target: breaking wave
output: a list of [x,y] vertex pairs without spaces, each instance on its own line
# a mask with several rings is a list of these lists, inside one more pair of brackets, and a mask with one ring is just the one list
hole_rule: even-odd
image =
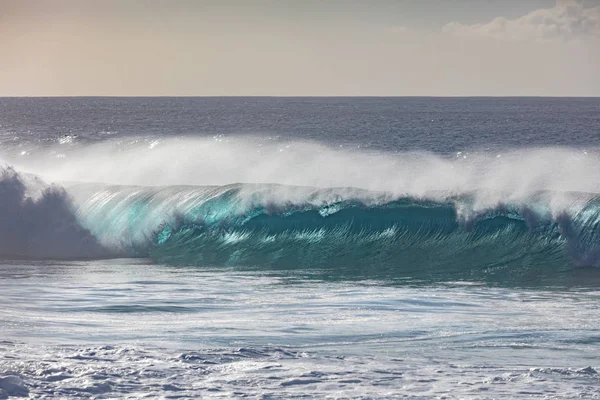
[[[596,178],[600,163],[598,156],[567,149],[526,150],[499,155],[477,154],[443,157],[425,153],[381,154],[340,151],[313,144],[292,144],[282,149],[262,145],[259,152],[251,151],[247,142],[224,144],[187,140],[128,144],[122,148],[114,144],[72,150],[52,164],[49,152],[21,162],[18,168],[63,183],[40,188],[35,195],[28,194],[28,186],[43,186],[38,178],[26,178],[7,168],[0,183],[3,221],[0,251],[4,256],[51,258],[139,257],[170,264],[299,269],[323,268],[365,277],[390,276],[452,276],[463,279],[481,273],[531,273],[600,265],[600,186]],[[278,183],[225,184],[237,180]]]

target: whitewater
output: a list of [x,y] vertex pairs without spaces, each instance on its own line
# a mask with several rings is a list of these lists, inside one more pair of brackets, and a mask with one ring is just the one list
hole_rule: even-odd
[[[600,145],[598,141],[600,103],[596,100],[527,99],[487,99],[476,102],[463,99],[106,99],[1,99],[6,112],[0,125],[0,304],[0,396],[29,396],[33,398],[189,398],[208,397],[297,398],[313,397],[352,398],[599,398],[597,314],[600,256]],[[452,134],[435,134],[440,119]],[[561,111],[565,123],[557,128],[556,112]],[[515,135],[530,144],[515,146]],[[472,141],[471,146],[455,147],[459,141]],[[563,140],[551,133],[562,128]],[[373,144],[374,136],[388,141]]]

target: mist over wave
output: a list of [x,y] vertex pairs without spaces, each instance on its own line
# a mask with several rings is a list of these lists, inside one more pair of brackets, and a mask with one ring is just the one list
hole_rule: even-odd
[[513,150],[500,153],[467,152],[446,156],[425,152],[375,152],[358,149],[334,148],[311,142],[280,141],[257,137],[178,138],[145,138],[133,137],[105,141],[95,144],[79,144],[75,141],[66,141],[58,145],[36,147],[0,155],[20,170],[42,176],[49,181],[72,181],[151,186],[194,185],[224,185],[238,182],[249,183],[275,183],[326,188],[333,187],[353,187],[377,191],[383,191],[396,195],[425,196],[437,191],[451,192],[457,194],[476,190],[500,193],[512,200],[543,190],[559,192],[572,191],[600,193],[600,182],[596,179],[600,166],[600,155],[598,151],[563,148],[548,148]]

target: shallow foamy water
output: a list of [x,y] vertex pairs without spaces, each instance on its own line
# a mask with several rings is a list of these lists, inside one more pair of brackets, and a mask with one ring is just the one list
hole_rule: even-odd
[[436,284],[312,279],[310,272],[278,273],[217,268],[188,268],[146,264],[138,259],[68,263],[6,263],[0,266],[0,376],[20,376],[31,398],[233,398],[323,398],[600,398],[598,315],[600,292],[590,289],[514,289],[462,283]]

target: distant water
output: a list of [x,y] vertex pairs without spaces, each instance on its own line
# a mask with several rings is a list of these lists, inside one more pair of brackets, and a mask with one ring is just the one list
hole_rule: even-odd
[[93,98],[7,99],[0,99],[0,257],[0,391],[37,398],[484,398],[600,398],[600,323],[597,317],[600,289],[600,99],[498,98]]

